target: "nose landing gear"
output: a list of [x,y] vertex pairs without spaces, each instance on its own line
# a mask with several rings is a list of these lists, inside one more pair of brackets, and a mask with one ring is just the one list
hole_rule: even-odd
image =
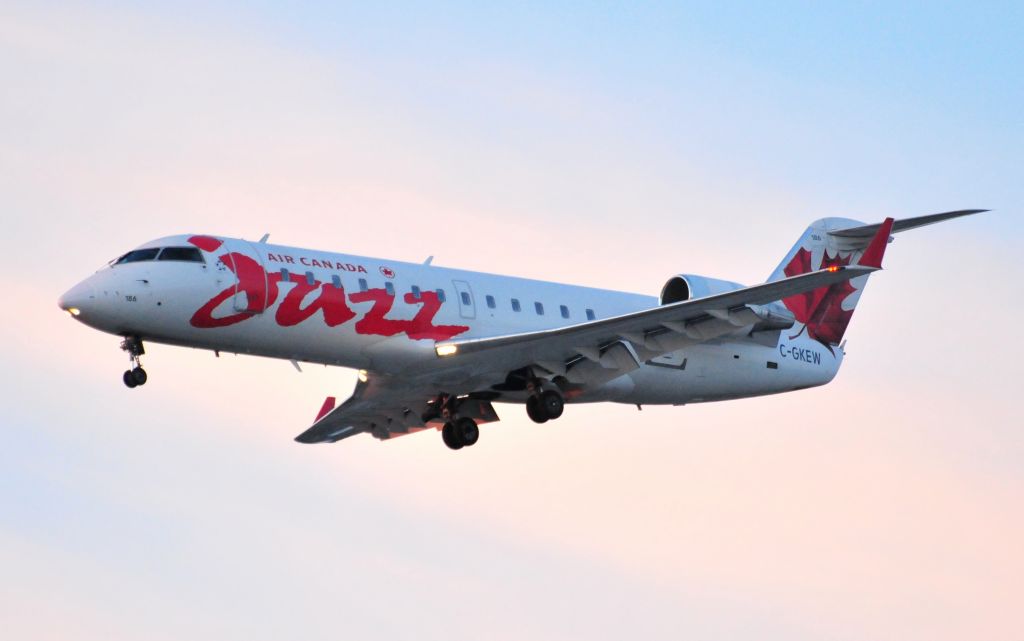
[[148,379],[148,377],[144,369],[140,367],[136,367],[132,369],[126,370],[123,374],[123,382],[127,387],[132,388],[145,384]]
[[145,351],[142,341],[139,337],[129,336],[124,339],[120,346],[122,350],[127,352],[130,356],[131,368],[123,373],[122,379],[125,385],[129,388],[133,388],[143,385],[147,382],[148,378],[147,374],[141,365],[141,356],[144,355]]

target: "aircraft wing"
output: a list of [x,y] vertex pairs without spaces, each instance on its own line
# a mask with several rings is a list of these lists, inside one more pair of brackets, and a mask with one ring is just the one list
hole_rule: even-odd
[[393,424],[402,427],[402,431],[408,431],[416,427],[422,429],[424,425],[415,409],[407,406],[424,404],[429,395],[429,390],[419,394],[415,384],[392,377],[360,377],[352,394],[336,408],[322,414],[310,428],[294,438],[301,443],[334,442],[362,432],[373,432],[376,426]]
[[[435,349],[442,363],[461,362],[464,371],[492,368],[506,372],[536,364],[555,374],[563,375],[583,358],[607,369],[629,369],[629,360],[645,360],[677,350],[679,344],[673,337],[698,342],[765,320],[763,308],[758,307],[784,298],[869,274],[878,268],[869,266],[851,265],[826,269],[715,295],[675,303],[604,319],[545,330],[501,336],[436,343]],[[634,357],[625,346],[627,342],[633,347]]]
[[[313,425],[294,440],[303,443],[332,443],[366,431],[381,440],[442,425],[436,402],[439,393],[468,397],[460,406],[459,412],[482,423],[499,420],[488,401],[473,402],[472,392],[489,389],[496,383],[503,381],[509,372],[528,366],[539,366],[556,374],[569,374],[570,381],[587,367],[578,367],[582,360],[614,377],[640,366],[637,362],[679,349],[675,337],[698,342],[726,332],[764,320],[758,307],[791,296],[869,274],[878,268],[857,265],[839,266],[716,295],[684,301],[596,321],[528,333],[436,343],[439,359],[419,370],[411,369],[400,376],[362,375],[351,397],[335,408],[330,398]],[[626,340],[633,346],[632,352],[625,347]]]
[[[440,428],[439,413],[434,405],[439,389],[437,383],[421,376],[398,377],[374,375],[361,376],[352,395],[339,406],[333,408],[333,398],[329,398],[313,426],[294,439],[302,443],[332,443],[366,431],[379,439],[386,439],[423,430],[431,427]],[[499,420],[488,402],[463,402],[460,412],[483,423]]]

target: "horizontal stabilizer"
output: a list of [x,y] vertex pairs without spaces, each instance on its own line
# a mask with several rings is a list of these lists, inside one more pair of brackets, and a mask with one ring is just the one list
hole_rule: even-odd
[[[928,225],[959,217],[981,213],[990,210],[980,209],[972,209],[968,210],[961,210],[895,220],[892,226],[892,233],[896,233],[919,227]],[[827,232],[831,236],[850,239],[864,239],[865,244],[876,235],[883,223],[872,224]]]

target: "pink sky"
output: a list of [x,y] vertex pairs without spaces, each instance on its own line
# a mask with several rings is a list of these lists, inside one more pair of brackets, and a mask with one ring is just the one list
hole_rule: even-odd
[[[394,47],[372,48],[368,17],[363,32],[341,20],[327,32],[260,13],[223,14],[196,7],[195,20],[161,7],[102,10],[15,4],[1,18],[0,179],[12,303],[0,307],[6,383],[0,388],[8,437],[0,462],[0,620],[10,638],[75,639],[377,638],[458,639],[730,638],[735,639],[1020,639],[1024,565],[1024,439],[1018,401],[1022,355],[1012,324],[1022,315],[1019,220],[1021,131],[997,128],[983,106],[941,105],[843,72],[821,83],[795,78],[781,62],[712,47],[694,62],[668,48],[671,64],[651,71],[639,45],[617,62],[604,59],[597,34],[528,32],[543,53],[496,46],[470,58],[416,45],[424,38],[473,40],[470,19],[436,35],[404,14],[393,26]],[[109,259],[151,238],[192,230],[256,238],[268,231],[277,242],[454,266],[653,293],[675,272],[696,272],[747,282],[763,280],[809,221],[827,214],[874,220],[975,206],[997,212],[900,235],[862,299],[850,329],[847,364],[830,386],[779,397],[676,408],[571,407],[557,424],[534,426],[520,408],[504,406],[473,451],[450,453],[432,433],[380,443],[368,437],[320,448],[293,444],[327,395],[346,396],[355,380],[352,371],[311,367],[299,375],[286,363],[152,345],[145,361],[153,381],[140,391],[123,389],[118,339],[76,325],[56,308],[56,296]],[[934,123],[947,127],[960,152],[944,156],[925,144]]]

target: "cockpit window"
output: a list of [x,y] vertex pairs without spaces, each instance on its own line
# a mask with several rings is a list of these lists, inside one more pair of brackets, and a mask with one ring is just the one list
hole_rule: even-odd
[[115,264],[121,264],[154,260],[161,249],[157,248],[147,248],[130,251],[117,260]]
[[202,255],[199,249],[194,247],[168,247],[162,249],[158,259],[160,261],[175,261],[196,262],[200,263],[204,262]]

